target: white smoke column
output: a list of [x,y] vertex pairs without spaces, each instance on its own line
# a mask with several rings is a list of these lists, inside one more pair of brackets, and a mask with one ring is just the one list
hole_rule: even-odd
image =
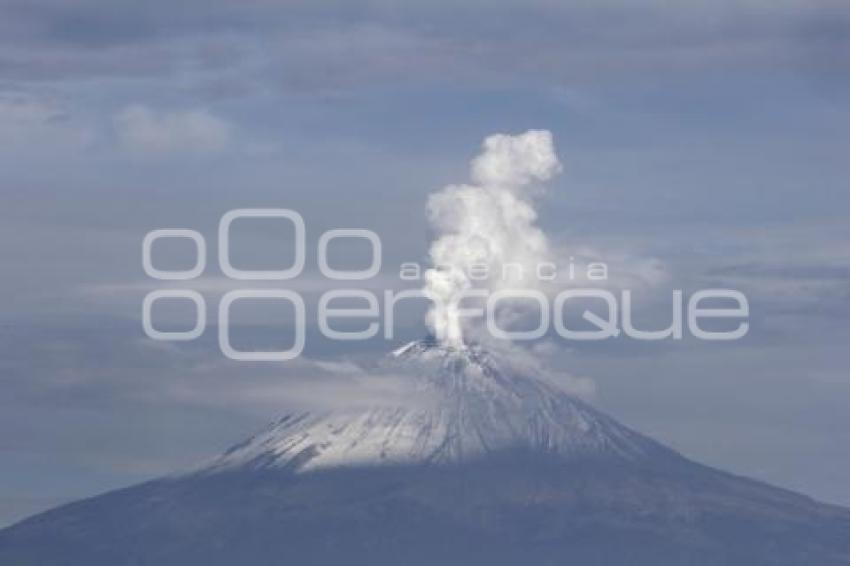
[[[431,195],[427,206],[429,219],[437,237],[428,250],[434,267],[425,273],[426,288],[444,308],[432,308],[428,314],[428,322],[435,335],[444,342],[456,346],[463,345],[463,330],[457,304],[465,290],[478,287],[490,290],[527,287],[535,280],[538,264],[549,260],[549,247],[545,235],[535,224],[537,216],[533,201],[538,192],[535,187],[560,172],[562,168],[555,153],[551,131],[530,130],[517,136],[501,134],[491,135],[484,140],[481,153],[471,163],[471,185],[450,185]],[[488,277],[483,280],[469,274],[480,273],[482,266],[487,266]],[[514,268],[503,274],[504,264],[516,264],[522,267],[521,273]]]

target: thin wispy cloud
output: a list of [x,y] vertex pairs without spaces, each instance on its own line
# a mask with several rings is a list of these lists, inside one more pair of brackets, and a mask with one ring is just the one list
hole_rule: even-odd
[[151,155],[157,155],[179,153],[211,153],[223,150],[230,143],[231,127],[227,122],[204,109],[198,109],[174,111],[156,111],[143,105],[135,104],[123,109],[114,116],[113,123],[120,143],[131,151]]

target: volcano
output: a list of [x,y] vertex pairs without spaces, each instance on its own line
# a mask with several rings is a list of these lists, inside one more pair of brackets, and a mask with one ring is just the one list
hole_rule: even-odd
[[0,531],[0,564],[22,566],[79,565],[94,566],[147,565],[168,566],[297,564],[314,565],[605,565],[850,565],[850,510],[819,503],[807,497],[701,465],[619,423],[506,357],[477,346],[450,348],[425,339],[397,350],[386,362],[396,378],[408,381],[416,395],[408,402],[338,411],[292,413],[200,468],[56,508]]

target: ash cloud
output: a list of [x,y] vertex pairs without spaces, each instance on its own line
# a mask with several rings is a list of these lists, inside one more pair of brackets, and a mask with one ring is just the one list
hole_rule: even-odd
[[[536,223],[535,197],[540,194],[540,185],[562,171],[562,166],[556,154],[551,132],[544,130],[530,130],[518,135],[494,134],[484,140],[481,153],[471,162],[471,184],[450,185],[429,196],[427,207],[429,220],[436,236],[428,252],[434,267],[426,272],[426,290],[432,294],[442,308],[433,307],[428,314],[428,323],[435,335],[446,343],[458,345],[463,343],[463,328],[459,303],[466,291],[475,288],[491,290],[526,288],[534,283],[533,278],[539,264],[550,260],[551,252],[546,236]],[[485,266],[488,276],[484,278],[470,277],[472,272],[482,272]],[[504,268],[506,264],[517,264],[523,268],[507,272]]]

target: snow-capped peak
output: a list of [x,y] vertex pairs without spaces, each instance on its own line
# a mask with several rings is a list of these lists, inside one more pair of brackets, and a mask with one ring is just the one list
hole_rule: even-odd
[[286,415],[265,431],[230,449],[212,464],[206,471],[219,471],[242,467],[282,467],[301,471],[346,466],[441,464],[455,463],[502,451],[519,450],[571,458],[620,458],[638,460],[667,450],[651,440],[625,427],[547,382],[519,371],[500,357],[479,346],[449,347],[428,339],[408,344],[394,351],[384,365],[398,379],[411,380],[413,394],[403,403],[377,404],[371,408],[321,413],[306,412]]

